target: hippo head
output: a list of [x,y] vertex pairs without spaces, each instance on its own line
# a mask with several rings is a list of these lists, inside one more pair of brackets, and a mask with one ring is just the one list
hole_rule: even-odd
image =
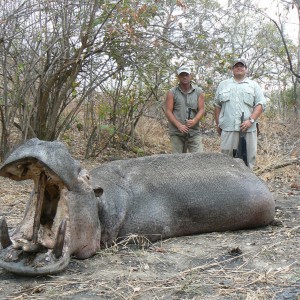
[[81,169],[78,162],[72,158],[63,144],[59,142],[49,142],[32,139],[26,142],[14,151],[5,161],[0,170],[0,175],[17,181],[31,179],[34,183],[34,188],[27,205],[23,219],[15,229],[9,232],[5,218],[0,219],[0,267],[17,274],[32,275],[53,274],[61,271],[66,268],[72,255],[80,259],[88,258],[99,250],[101,233],[97,204],[95,195],[90,184],[89,176],[86,171]]

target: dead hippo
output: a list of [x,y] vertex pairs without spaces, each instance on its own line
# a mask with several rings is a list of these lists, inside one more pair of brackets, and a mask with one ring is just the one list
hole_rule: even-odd
[[0,255],[0,267],[12,272],[25,275],[54,274],[67,268],[71,255],[81,259],[88,258],[100,250],[101,244],[110,245],[117,239],[133,234],[145,235],[151,241],[172,237],[218,231],[224,231],[250,228],[267,225],[274,219],[274,200],[266,185],[239,159],[234,159],[219,153],[181,154],[174,155],[170,154],[152,156],[106,163],[88,173],[79,167],[79,163],[72,158],[63,144],[59,142],[49,142],[32,139],[17,148],[6,160],[0,169],[0,175],[15,180],[33,179],[34,189],[28,202],[23,221],[9,234],[5,219],[1,218],[0,233],[1,248]]

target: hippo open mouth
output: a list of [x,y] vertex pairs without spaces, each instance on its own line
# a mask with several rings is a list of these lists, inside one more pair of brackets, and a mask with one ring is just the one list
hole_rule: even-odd
[[[90,256],[98,250],[100,243],[100,226],[97,214],[95,196],[88,182],[89,177],[85,170],[81,170],[78,162],[71,157],[61,143],[55,142],[50,143],[54,147],[49,147],[49,143],[33,139],[29,141],[15,151],[4,163],[0,170],[0,175],[15,180],[23,180],[32,179],[34,183],[34,188],[26,208],[24,218],[10,235],[5,218],[0,219],[0,240],[2,248],[0,252],[0,267],[17,274],[32,275],[53,274],[61,271],[69,265],[71,253],[80,258],[85,258]],[[83,211],[88,209],[85,220],[76,220],[78,205]],[[84,208],[79,204],[83,199],[80,195],[84,194],[84,200],[91,204]],[[79,225],[84,232],[78,230]],[[90,213],[94,217],[89,217]]]

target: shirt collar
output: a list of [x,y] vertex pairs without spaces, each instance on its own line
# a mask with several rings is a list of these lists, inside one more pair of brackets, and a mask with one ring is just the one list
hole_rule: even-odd
[[[196,86],[195,85],[191,83],[190,90],[187,92],[189,94],[195,90]],[[177,87],[182,93],[186,93],[186,92],[181,89],[179,83]]]
[[235,77],[231,77],[232,82],[236,83],[240,83],[238,84],[243,83],[249,83],[250,81],[251,80],[247,77],[244,78],[241,82],[237,82],[234,78]]

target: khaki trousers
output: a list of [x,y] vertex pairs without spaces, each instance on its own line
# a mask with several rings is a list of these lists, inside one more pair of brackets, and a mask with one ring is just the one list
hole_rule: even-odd
[[[222,130],[221,137],[221,152],[231,156],[233,156],[233,149],[237,149],[238,148],[239,136],[239,132],[223,131]],[[247,145],[247,157],[248,163],[250,168],[253,169],[255,163],[257,151],[257,132],[255,131],[253,132],[248,132],[244,133]]]
[[[187,145],[188,152],[203,152],[203,150],[202,139],[200,135],[195,135],[197,136],[189,137],[188,140],[188,147]],[[185,140],[185,138],[180,136],[177,136],[173,135],[175,136],[170,136],[170,139],[172,147],[172,153],[183,153],[183,148]]]

